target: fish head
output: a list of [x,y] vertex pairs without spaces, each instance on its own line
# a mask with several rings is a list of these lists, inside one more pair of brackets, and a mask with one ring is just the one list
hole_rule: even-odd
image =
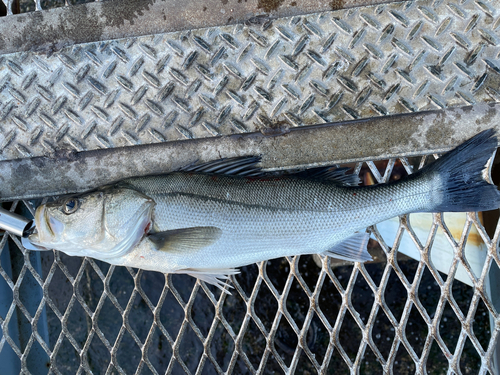
[[150,227],[154,203],[152,199],[133,189],[121,187],[109,187],[84,194],[60,198],[56,201],[44,204],[38,207],[35,214],[35,220],[36,232],[29,236],[29,241],[36,246],[51,249],[60,250],[70,255],[89,256],[100,259],[106,259],[122,255],[132,249],[141,239]]

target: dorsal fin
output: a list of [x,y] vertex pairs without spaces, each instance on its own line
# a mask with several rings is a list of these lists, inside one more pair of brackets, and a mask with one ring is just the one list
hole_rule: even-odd
[[179,171],[213,174],[247,176],[256,176],[261,174],[262,172],[261,168],[256,165],[261,161],[261,156],[243,156],[245,157],[226,158],[207,162],[202,164],[190,165],[181,169]]
[[298,172],[292,171],[274,171],[270,172],[262,171],[261,167],[256,165],[261,161],[261,156],[245,156],[240,157],[220,159],[200,164],[194,164],[181,168],[179,171],[212,174],[237,176],[258,177],[265,177],[272,176],[276,177],[286,175],[307,179],[329,181],[344,186],[355,186],[359,185],[359,176],[352,174],[345,174],[351,168],[338,168],[330,166],[326,167],[313,168]]

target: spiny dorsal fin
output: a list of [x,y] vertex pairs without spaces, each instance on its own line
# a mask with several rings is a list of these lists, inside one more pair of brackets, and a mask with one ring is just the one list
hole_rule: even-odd
[[219,227],[208,226],[206,227],[194,227],[178,229],[154,233],[148,235],[148,239],[153,243],[157,250],[170,252],[171,251],[186,253],[196,251],[213,244],[220,238],[222,231]]
[[256,165],[261,161],[261,156],[245,156],[243,157],[227,158],[211,161],[205,163],[187,166],[181,169],[180,171],[212,174],[245,176],[253,176],[261,174],[261,168]]
[[362,262],[371,261],[372,259],[371,255],[367,252],[367,247],[369,239],[369,234],[365,232],[361,233],[357,233],[349,237],[333,247],[329,250],[323,254],[334,258],[354,262]]
[[180,171],[188,172],[237,176],[260,177],[267,177],[271,176],[276,177],[284,175],[288,175],[301,178],[328,181],[344,186],[355,186],[359,185],[359,176],[352,174],[345,174],[351,168],[344,168],[326,167],[314,168],[299,172],[286,170],[269,172],[264,171],[257,165],[261,160],[261,156],[245,156],[240,157],[221,159],[195,165],[190,165],[181,169]]

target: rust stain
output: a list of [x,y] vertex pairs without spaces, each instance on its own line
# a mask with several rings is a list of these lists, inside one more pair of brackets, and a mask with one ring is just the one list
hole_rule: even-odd
[[331,10],[337,10],[345,8],[345,0],[332,0],[329,5],[330,5]]
[[[458,242],[461,238],[463,229],[465,224],[465,217],[462,218],[458,215],[454,215],[453,220],[446,221],[446,216],[445,217],[445,221],[451,234]],[[480,246],[484,244],[484,243],[479,233],[474,225],[472,225],[471,229],[467,238],[467,244],[474,246]],[[482,213],[479,213],[479,218],[482,223]],[[444,215],[450,216],[452,214],[448,213]]]
[[262,9],[266,12],[271,12],[278,9],[282,4],[285,0],[258,0],[258,4],[257,7],[258,9]]
[[[444,214],[444,221],[450,233],[457,242],[461,240],[463,230],[466,223],[466,216],[464,213],[452,212]],[[476,247],[483,245],[485,245],[479,233],[474,225],[472,225],[469,234],[467,238],[467,245],[470,245]],[[482,212],[479,212],[478,214],[480,222],[484,224]]]

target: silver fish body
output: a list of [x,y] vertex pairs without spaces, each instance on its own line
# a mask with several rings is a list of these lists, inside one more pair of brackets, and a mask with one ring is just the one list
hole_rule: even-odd
[[[355,188],[341,187],[331,182],[311,181],[292,178],[268,178],[262,179],[238,177],[214,176],[199,174],[174,173],[170,175],[127,180],[130,186],[156,201],[152,219],[156,231],[167,231],[180,228],[199,227],[216,227],[222,230],[220,238],[214,243],[190,254],[172,251],[161,255],[166,258],[164,273],[185,269],[214,268],[232,268],[272,258],[304,254],[326,253],[346,238],[375,223],[403,213],[426,210],[431,202],[426,194],[429,190],[425,183],[385,185],[374,188]],[[142,268],[154,268],[155,262],[146,267],[156,250],[151,251],[142,261],[131,253],[118,262],[130,259],[130,264],[143,264]],[[144,240],[144,251],[151,246]]]
[[[479,134],[420,171],[395,183],[366,187],[353,187],[325,178],[307,179],[291,176],[249,177],[218,172],[214,174],[211,165],[198,171],[188,170],[163,175],[129,179],[96,192],[60,201],[38,209],[35,221],[39,232],[29,238],[34,244],[45,248],[68,249],[63,238],[71,239],[72,246],[79,247],[70,254],[88,255],[114,264],[164,272],[187,273],[218,285],[218,278],[235,272],[235,268],[267,259],[304,254],[322,254],[354,261],[365,261],[371,259],[366,249],[368,235],[362,231],[369,226],[398,215],[414,212],[465,211],[492,209],[500,207],[500,195],[495,187],[484,180],[482,172],[498,141],[491,130]],[[92,245],[92,238],[86,237],[84,246],[78,245],[83,223],[93,230],[101,242]],[[89,194],[102,197],[103,202],[95,212],[91,206],[97,203],[88,199]],[[140,225],[130,220],[132,210],[140,220]],[[120,241],[125,232],[128,237],[127,241]],[[91,253],[85,250],[86,245],[92,247]],[[116,219],[122,214],[127,220]],[[104,247],[113,245],[114,251]],[[87,209],[87,215],[79,215]],[[115,198],[119,191],[121,199]],[[39,233],[44,230],[50,234]]]

